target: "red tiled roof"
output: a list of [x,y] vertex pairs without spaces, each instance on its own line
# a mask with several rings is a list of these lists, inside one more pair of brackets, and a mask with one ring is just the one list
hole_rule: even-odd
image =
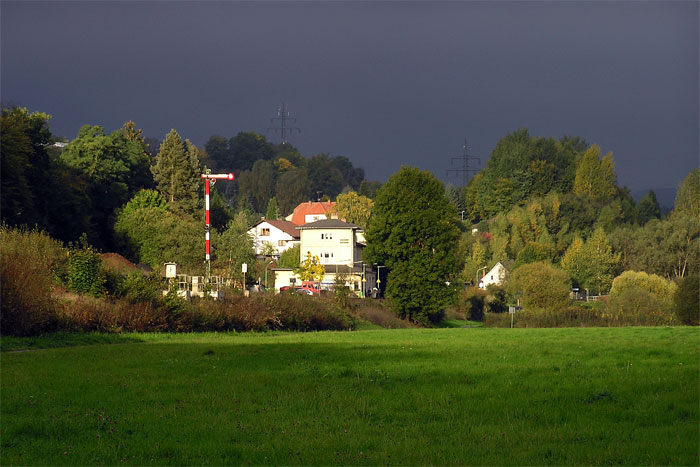
[[313,202],[309,201],[299,204],[294,210],[290,221],[296,225],[301,225],[306,224],[306,215],[325,215],[335,206],[335,202],[328,201],[326,202]]

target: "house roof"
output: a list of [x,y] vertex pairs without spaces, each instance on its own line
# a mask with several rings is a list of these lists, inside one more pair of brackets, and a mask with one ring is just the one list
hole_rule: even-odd
[[308,201],[300,204],[295,208],[291,217],[291,222],[297,225],[302,225],[306,223],[306,215],[326,215],[335,206],[335,202],[328,201],[326,202],[316,202]]
[[262,223],[265,222],[271,225],[295,238],[299,238],[300,234],[297,229],[297,225],[292,222],[284,220],[262,219],[252,227],[256,227]]
[[346,229],[361,230],[363,229],[359,226],[351,223],[347,223],[336,219],[325,219],[295,227],[300,230],[315,229]]

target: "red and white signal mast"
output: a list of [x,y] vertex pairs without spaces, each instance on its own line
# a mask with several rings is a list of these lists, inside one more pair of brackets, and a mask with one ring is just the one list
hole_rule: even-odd
[[234,177],[234,173],[222,174],[211,174],[210,170],[206,170],[206,173],[200,175],[201,178],[205,180],[205,259],[207,271],[207,275],[206,280],[209,281],[210,275],[210,225],[210,185],[214,185],[216,181],[220,179],[233,181]]

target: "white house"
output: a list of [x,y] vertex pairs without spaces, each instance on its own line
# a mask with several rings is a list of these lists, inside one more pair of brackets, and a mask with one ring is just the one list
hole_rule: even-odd
[[[361,227],[335,219],[324,219],[297,227],[300,232],[300,261],[304,260],[309,253],[312,257],[318,257],[320,262],[325,266],[325,274],[321,286],[325,289],[330,289],[334,284],[337,274],[347,274],[347,285],[360,294],[371,293],[372,288],[376,286],[377,275],[371,265],[365,265],[362,261],[362,251],[365,246],[363,232]],[[278,291],[281,286],[300,284],[301,280],[295,276],[290,269],[276,269],[276,278],[275,287]]]
[[482,289],[486,289],[490,285],[495,285],[499,286],[503,285],[507,276],[508,272],[505,266],[499,261],[491,270],[484,274],[482,278],[479,282],[478,287]]
[[278,256],[287,249],[292,247],[300,241],[299,232],[296,225],[289,221],[283,220],[272,220],[262,219],[247,231],[254,240],[254,248],[257,255],[269,254],[274,256]]

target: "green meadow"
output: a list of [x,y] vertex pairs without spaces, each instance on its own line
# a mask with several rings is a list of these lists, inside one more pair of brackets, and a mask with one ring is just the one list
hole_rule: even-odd
[[63,337],[63,348],[36,339],[3,341],[3,349],[31,347],[29,351],[4,351],[1,355],[1,465],[148,465],[152,464],[353,465],[494,465],[561,464],[699,465],[700,339],[698,328],[660,328],[491,329],[461,328],[302,333],[233,334],[136,334],[84,341]]

